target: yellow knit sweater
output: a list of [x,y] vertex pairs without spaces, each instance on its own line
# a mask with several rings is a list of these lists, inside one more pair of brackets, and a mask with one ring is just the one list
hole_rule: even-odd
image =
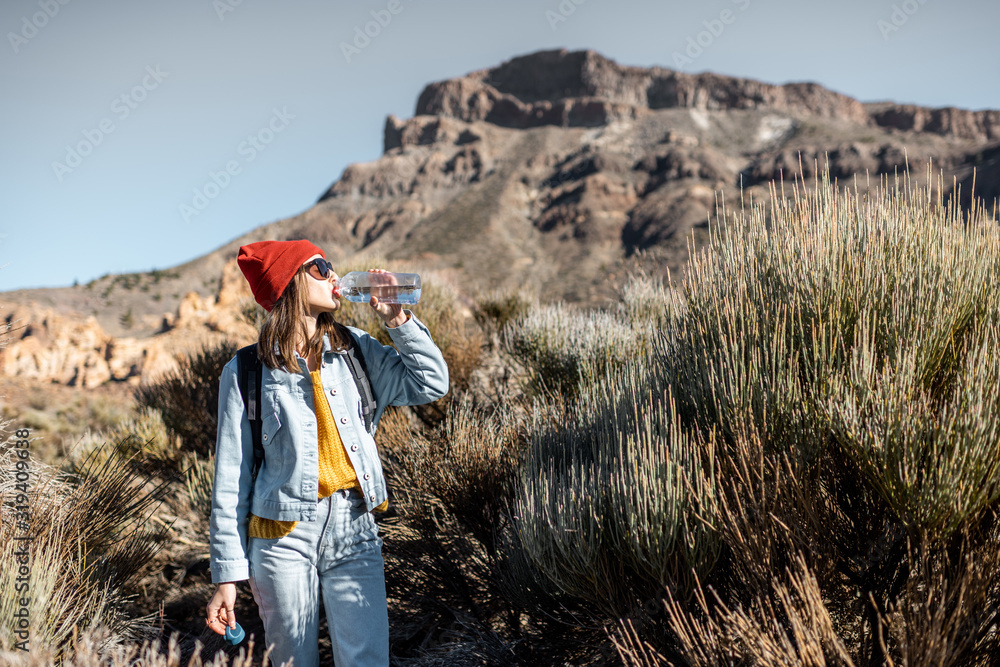
[[[318,438],[318,465],[319,469],[318,490],[318,499],[326,498],[337,490],[354,487],[360,488],[356,473],[348,457],[323,389],[319,369],[310,373],[313,385],[315,414],[317,418]],[[290,534],[297,524],[297,521],[281,521],[262,518],[252,514],[249,518],[248,536],[275,539]],[[388,505],[386,500],[375,511],[384,511]]]

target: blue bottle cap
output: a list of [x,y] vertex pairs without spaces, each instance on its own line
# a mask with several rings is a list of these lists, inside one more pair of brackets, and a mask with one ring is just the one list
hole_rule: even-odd
[[231,645],[235,646],[242,642],[245,637],[245,630],[237,623],[235,630],[232,629],[227,626],[225,634],[225,638]]

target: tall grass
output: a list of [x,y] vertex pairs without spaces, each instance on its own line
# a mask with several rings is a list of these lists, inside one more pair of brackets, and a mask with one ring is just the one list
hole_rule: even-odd
[[[135,392],[137,403],[141,408],[158,412],[169,434],[178,437],[189,451],[194,451],[204,458],[214,453],[219,391],[219,378],[226,363],[234,357],[238,349],[235,343],[227,341],[219,345],[203,349],[179,363],[178,369],[153,383],[139,386]],[[176,452],[174,456],[164,455],[165,459],[176,458],[181,452]],[[167,447],[170,440],[160,443],[160,447]]]
[[[985,664],[996,654],[997,576],[972,564],[990,562],[1000,484],[1000,356],[998,352],[1000,237],[996,222],[980,208],[965,212],[903,176],[860,195],[822,180],[718,218],[708,247],[692,255],[683,282],[650,299],[651,285],[632,286],[624,311],[647,314],[611,322],[597,314],[563,319],[558,309],[531,313],[514,326],[510,350],[556,388],[563,417],[535,420],[514,511],[519,517],[511,562],[528,562],[519,577],[584,603],[589,624],[607,624],[625,662],[644,664],[882,664],[937,650],[939,664]],[[962,597],[980,601],[977,611],[964,610]],[[650,322],[659,336],[649,343]],[[658,613],[648,604],[662,598]]]
[[164,530],[148,527],[145,522],[165,494],[166,484],[145,485],[150,480],[117,453],[105,457],[96,452],[70,475],[48,467],[36,459],[29,459],[27,514],[15,521],[15,497],[18,492],[11,439],[0,445],[0,495],[4,517],[0,525],[0,561],[6,564],[0,571],[0,643],[13,647],[13,624],[21,596],[14,595],[19,568],[10,565],[19,562],[15,553],[27,543],[14,539],[25,534],[30,537],[29,587],[31,643],[60,656],[76,633],[87,629],[104,630],[110,644],[149,637],[153,629],[153,618],[132,616],[127,607],[138,591],[137,584],[144,565],[162,544]]
[[102,631],[88,631],[79,634],[75,640],[73,654],[61,660],[47,647],[36,644],[27,652],[22,652],[0,649],[0,658],[11,667],[36,667],[58,663],[65,667],[181,667],[252,667],[261,663],[254,659],[252,638],[231,658],[223,652],[216,653],[212,659],[203,659],[199,652],[186,661],[182,648],[174,636],[162,643],[159,639],[107,648],[107,633]]

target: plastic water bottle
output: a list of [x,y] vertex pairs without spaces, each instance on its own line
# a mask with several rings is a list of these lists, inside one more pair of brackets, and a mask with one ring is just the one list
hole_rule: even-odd
[[414,273],[386,273],[350,272],[340,278],[337,284],[342,298],[355,302],[369,303],[371,295],[376,296],[382,303],[413,305],[419,302],[421,291],[421,283],[419,275]]
[[232,645],[235,646],[242,642],[245,637],[245,632],[242,627],[237,622],[235,630],[227,626],[225,636],[226,641]]

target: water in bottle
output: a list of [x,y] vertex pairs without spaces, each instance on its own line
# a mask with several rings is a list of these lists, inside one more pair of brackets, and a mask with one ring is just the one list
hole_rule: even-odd
[[385,273],[351,272],[340,278],[338,285],[341,297],[349,301],[368,303],[373,294],[383,303],[412,305],[417,304],[420,298],[421,290],[421,283],[419,275],[414,273]]

